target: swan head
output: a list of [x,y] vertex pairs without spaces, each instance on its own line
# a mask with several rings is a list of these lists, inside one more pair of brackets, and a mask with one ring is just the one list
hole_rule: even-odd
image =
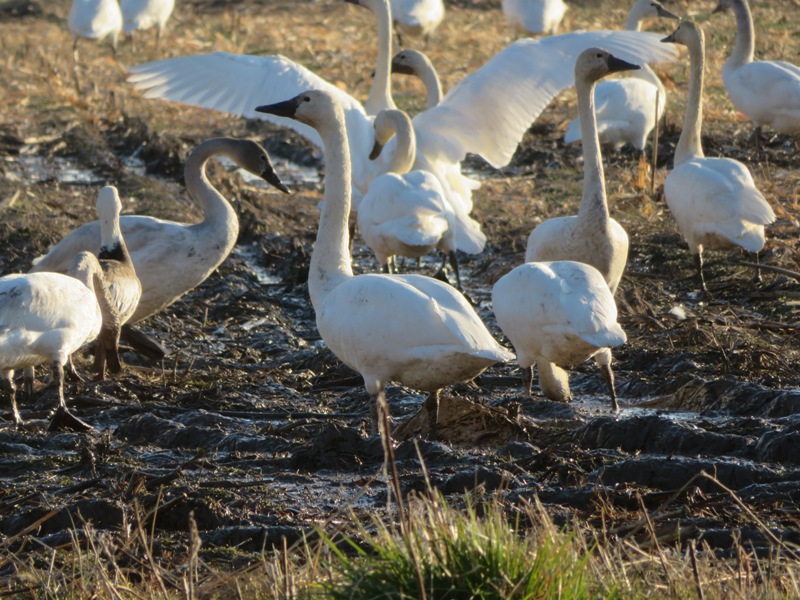
[[575,77],[576,81],[585,80],[594,82],[609,74],[623,71],[640,69],[641,67],[618,58],[607,51],[599,48],[591,48],[584,51],[578,56],[575,66]]
[[96,203],[96,211],[99,220],[105,223],[111,223],[118,219],[122,209],[122,206],[116,186],[105,186],[99,191]]
[[704,41],[704,34],[702,29],[696,22],[688,21],[682,21],[672,33],[661,41],[667,43],[673,43],[689,47],[696,46],[702,46]]
[[656,0],[640,0],[636,4],[643,3],[644,5],[644,10],[642,14],[643,17],[654,17],[667,18],[676,20],[680,20],[679,16],[666,9],[661,3]]
[[342,106],[331,93],[320,90],[307,90],[291,99],[281,102],[256,107],[255,111],[293,119],[319,130],[336,120],[343,125],[344,117]]
[[68,275],[80,281],[94,292],[94,277],[97,276],[103,279],[104,277],[102,269],[96,256],[88,251],[83,251],[75,255],[71,262],[67,272]]
[[407,49],[399,52],[392,58],[391,67],[391,72],[400,74],[415,75],[419,73],[421,69],[429,60],[424,54],[415,50]]
[[373,127],[375,132],[375,140],[369,159],[374,160],[380,155],[383,148],[397,132],[400,125],[405,125],[406,129],[411,131],[413,127],[410,119],[404,111],[388,109],[380,112],[376,117],[373,123]]
[[231,158],[241,167],[253,174],[260,177],[269,184],[285,193],[289,193],[288,189],[281,181],[274,168],[268,153],[261,145],[254,141],[248,140],[237,140],[238,143],[233,147]]

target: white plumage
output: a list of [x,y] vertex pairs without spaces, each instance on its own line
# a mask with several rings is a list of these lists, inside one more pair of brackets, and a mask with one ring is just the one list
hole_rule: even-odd
[[120,0],[120,5],[123,18],[123,31],[127,34],[137,30],[145,30],[155,26],[157,27],[157,34],[159,38],[167,21],[171,15],[174,9],[174,0]]
[[688,96],[682,132],[675,152],[674,167],[665,180],[665,198],[681,233],[688,243],[691,254],[695,255],[702,289],[707,291],[702,268],[702,253],[704,248],[726,248],[738,246],[751,252],[758,252],[765,244],[765,225],[774,221],[775,215],[763,195],[756,187],[748,168],[738,161],[727,158],[708,158],[704,156],[701,143],[703,76],[704,64],[704,36],[701,28],[690,21],[685,21],[665,40],[688,46],[691,71]]
[[560,366],[575,365],[594,357],[601,366],[603,376],[611,392],[612,406],[616,409],[610,348],[626,342],[625,333],[617,322],[617,311],[613,296],[601,273],[591,266],[572,261],[526,263],[517,267],[497,281],[492,290],[492,303],[497,322],[516,350],[518,363],[523,371],[523,380],[526,394],[530,396],[533,365],[538,365],[539,383],[544,396],[557,401],[569,401],[571,397],[567,373]]
[[[599,138],[602,144],[611,145],[618,149],[627,142],[641,152],[645,149],[646,142],[658,119],[663,117],[666,104],[666,91],[658,76],[647,64],[641,64],[642,68],[626,78],[599,82],[595,89],[595,107]],[[668,11],[657,0],[636,0],[631,9],[626,26],[626,30],[639,31],[643,19],[659,17],[679,19],[679,17]],[[580,140],[580,117],[570,122],[564,138],[565,143],[573,143]]]
[[445,8],[442,0],[390,0],[393,22],[399,34],[415,37],[420,36],[429,37],[439,25],[444,17]]
[[78,36],[101,41],[107,37],[111,38],[112,45],[116,50],[119,34],[123,26],[122,14],[117,0],[73,0],[68,17],[68,26],[71,32],[76,36],[75,42],[76,48]]
[[502,0],[502,10],[509,25],[518,30],[536,34],[552,35],[556,33],[567,9],[567,5],[561,0]]
[[[185,169],[185,180],[188,192],[202,207],[204,218],[200,223],[188,224],[139,215],[125,215],[120,218],[120,228],[142,287],[142,296],[129,322],[135,323],[161,310],[204,281],[230,253],[237,239],[239,227],[237,215],[230,204],[210,183],[205,174],[205,164],[214,155],[227,156],[239,166],[262,178],[282,191],[286,191],[275,173],[266,151],[257,142],[227,138],[213,138],[198,145],[187,158]],[[94,221],[73,230],[43,257],[35,262],[31,272],[48,271],[65,272],[74,254],[83,250],[96,251],[100,246],[100,221]]]
[[751,12],[747,0],[720,0],[714,12],[731,9],[736,17],[736,44],[730,56],[723,65],[722,74],[723,82],[736,109],[755,122],[758,136],[763,125],[782,133],[800,133],[800,67],[784,61],[754,61],[754,29]]
[[316,314],[317,327],[325,343],[337,357],[362,375],[366,388],[373,400],[373,430],[376,430],[377,404],[385,402],[384,388],[391,381],[432,393],[426,407],[431,413],[430,423],[435,424],[438,412],[438,392],[442,387],[474,378],[491,364],[512,357],[493,338],[462,294],[449,285],[428,277],[369,274],[353,276],[349,251],[348,226],[351,183],[348,147],[343,108],[336,97],[321,91],[308,91],[291,100],[256,109],[295,118],[316,128],[324,140],[326,183],[318,233],[309,271],[309,291]]
[[[500,52],[451,90],[439,105],[416,115],[413,120],[418,152],[413,168],[432,172],[437,176],[456,215],[456,239],[458,249],[470,253],[481,252],[485,244],[485,235],[466,219],[472,209],[472,192],[480,183],[461,174],[460,163],[468,153],[479,154],[497,168],[508,163],[526,131],[555,95],[574,82],[572,68],[576,56],[587,47],[602,46],[629,60],[659,61],[673,59],[677,53],[660,43],[657,35],[638,32],[600,31],[581,32],[537,40],[520,40]],[[258,116],[253,107],[260,103],[271,102],[295,95],[305,89],[323,89],[336,97],[345,109],[348,144],[352,158],[353,180],[361,187],[368,180],[370,167],[368,157],[374,140],[370,115],[394,106],[389,85],[391,38],[391,24],[386,0],[360,0],[375,12],[378,25],[378,57],[370,96],[364,106],[350,96],[298,64],[279,56],[256,57],[223,53],[170,59],[132,67],[129,80],[148,97],[156,97],[252,117]],[[319,134],[301,124],[288,125],[319,146]]]
[[12,274],[0,278],[0,374],[10,391],[10,399],[14,422],[18,425],[22,423],[16,404],[13,376],[15,370],[31,368],[44,363],[50,363],[58,389],[60,409],[66,410],[64,395],[64,367],[74,352],[97,337],[101,330],[103,317],[96,293],[103,294],[103,275],[96,257],[88,252],[76,256],[69,267],[71,276],[57,273]]

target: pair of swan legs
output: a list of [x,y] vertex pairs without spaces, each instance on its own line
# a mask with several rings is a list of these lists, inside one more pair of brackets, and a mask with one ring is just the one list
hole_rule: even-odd
[[[702,255],[702,249],[694,256],[695,265],[697,270],[697,274],[702,292],[708,300],[714,298],[707,287],[703,269],[704,262]],[[754,261],[756,265],[754,269],[754,275],[752,279],[752,283],[758,283],[762,281],[761,272],[759,265],[760,260],[758,252],[754,252]]]
[[[459,291],[463,291],[458,264],[457,255],[455,251],[442,252],[442,263],[434,278],[449,283],[445,270],[448,261],[455,275],[457,284],[456,286]],[[397,273],[397,269],[395,257],[391,255],[388,259],[386,264],[382,266],[382,272],[389,274]],[[420,259],[417,259],[419,267]]]
[[[550,399],[560,401],[568,401],[571,397],[568,385],[567,374],[560,367],[545,361],[537,361],[540,380],[540,387],[545,388],[558,385],[560,378],[561,387],[558,394],[545,393]],[[610,362],[610,352],[608,352],[608,359],[597,361],[601,371],[601,375],[607,386],[611,402],[612,411],[616,413],[619,409],[615,389],[615,378]],[[533,365],[521,368],[522,374],[523,393],[528,397],[532,397]],[[543,380],[548,380],[547,384],[543,384]]]
[[[391,418],[388,405],[385,394],[385,390],[381,389],[378,393],[370,397],[370,416],[371,420],[369,433],[372,435],[380,435],[384,437],[392,435],[390,429]],[[428,395],[423,405],[427,418],[427,429],[426,436],[429,440],[435,438],[438,421],[441,390],[435,390]]]

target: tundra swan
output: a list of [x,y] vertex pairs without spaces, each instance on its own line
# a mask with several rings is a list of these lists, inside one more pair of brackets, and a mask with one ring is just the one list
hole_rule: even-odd
[[720,0],[714,13],[731,9],[736,17],[736,40],[734,49],[722,68],[723,82],[736,109],[756,124],[756,142],[759,143],[762,127],[767,126],[781,133],[800,133],[800,67],[784,61],[754,61],[754,29],[752,17],[747,0]]
[[[621,79],[599,82],[595,88],[595,99],[598,133],[601,144],[613,145],[617,150],[627,142],[637,149],[643,161],[646,142],[658,119],[663,117],[666,104],[666,91],[659,77],[647,64],[642,64],[642,68],[631,76]],[[678,16],[668,11],[657,0],[636,0],[629,13],[626,25],[626,30],[639,31],[644,19],[660,17],[679,20]],[[569,144],[580,140],[580,117],[570,122],[564,138],[565,143]]]
[[390,0],[392,19],[398,35],[417,37],[422,36],[427,39],[439,25],[443,19],[445,10],[443,0]]
[[502,0],[502,10],[509,25],[516,30],[537,34],[552,35],[556,33],[568,7],[563,0]]
[[[486,236],[463,217],[472,211],[472,192],[480,183],[461,174],[460,162],[469,153],[479,154],[497,168],[508,163],[527,129],[555,95],[573,83],[572,66],[577,55],[587,47],[602,46],[629,60],[661,61],[675,58],[676,50],[667,51],[657,35],[642,32],[596,31],[575,33],[534,40],[519,40],[497,54],[482,67],[465,78],[436,106],[416,115],[413,120],[417,144],[417,159],[412,169],[429,171],[437,176],[456,215],[456,240],[458,249],[473,254],[483,251]],[[385,108],[394,108],[389,81],[391,52],[391,23],[387,0],[359,0],[374,11],[378,24],[378,57],[370,96],[364,106],[346,93],[299,65],[281,56],[251,56],[222,53],[174,58],[131,67],[129,81],[147,97],[176,101],[251,117],[259,116],[252,108],[258,103],[293,96],[306,89],[323,89],[338,97],[345,110],[348,141],[352,159],[352,181],[363,188],[373,168],[368,157],[374,143],[371,116]],[[291,127],[319,146],[320,136],[306,125],[298,124]]]
[[119,0],[123,19],[123,33],[130,34],[137,30],[146,30],[156,25],[156,46],[158,47],[165,25],[174,10],[174,0]]
[[[116,317],[99,262],[89,251],[77,254],[69,264],[68,275],[57,273],[12,274],[0,278],[0,374],[9,392],[13,421],[18,425],[22,424],[16,401],[16,389],[13,380],[14,370],[29,369],[43,363],[49,363],[58,389],[59,403],[58,412],[68,415],[64,394],[64,367],[74,352],[97,337],[105,321],[112,322]],[[73,425],[86,426],[73,417]]]
[[461,284],[456,253],[455,233],[455,216],[444,196],[444,191],[435,176],[425,171],[410,171],[415,158],[416,146],[412,124],[407,114],[398,110],[386,110],[378,114],[374,122],[376,142],[371,156],[375,156],[393,135],[399,138],[394,150],[394,157],[386,172],[373,180],[359,207],[358,216],[358,225],[361,236],[374,253],[385,272],[392,273],[393,257],[397,255],[414,258],[419,258],[437,248],[443,252],[444,258],[440,271],[443,275],[445,262],[449,258],[460,290]]
[[499,326],[515,348],[518,363],[522,370],[524,394],[530,396],[534,363],[538,366],[539,384],[543,394],[552,400],[565,402],[571,400],[568,373],[558,365],[568,366],[581,363],[593,357],[600,364],[603,377],[608,386],[613,410],[617,410],[610,348],[626,342],[626,335],[617,322],[617,311],[613,296],[600,272],[590,265],[573,261],[550,262],[529,262],[518,266],[498,280],[492,291],[492,306]]
[[122,30],[123,22],[122,14],[117,0],[72,0],[68,20],[68,26],[74,37],[73,51],[74,63],[78,63],[78,54],[77,49],[79,37],[84,37],[101,41],[110,36],[112,48],[116,51],[120,31]]
[[423,53],[419,51],[411,49],[406,49],[399,52],[392,58],[391,71],[393,73],[412,75],[417,77],[421,80],[426,92],[426,108],[431,108],[437,106],[440,102],[443,95],[441,83],[438,74],[429,58]]
[[[603,50],[595,48],[584,51],[577,60],[574,69],[579,112],[582,126],[582,145],[584,156],[584,178],[582,199],[577,215],[548,219],[534,228],[528,239],[525,263],[548,261],[574,261],[590,265],[598,271],[608,286],[612,301],[626,264],[628,251],[628,236],[620,224],[609,215],[601,153],[594,113],[594,86],[599,79],[609,74],[639,68],[622,60]],[[553,365],[537,361],[539,365],[540,385],[546,396],[559,400],[569,398],[569,388],[566,374]],[[617,408],[610,349],[604,348],[594,354],[609,389],[613,409]],[[606,301],[599,301],[603,313],[611,314]]]
[[94,369],[99,379],[104,379],[107,359],[111,372],[116,373],[122,369],[119,357],[119,342],[121,327],[133,316],[142,294],[142,288],[120,228],[120,214],[122,207],[116,186],[105,186],[99,192],[96,207],[97,214],[100,225],[100,245],[98,257],[115,311],[116,318],[112,323],[104,322],[96,347]]
[[756,188],[750,172],[741,162],[728,158],[709,158],[704,156],[701,139],[704,68],[704,34],[702,28],[690,21],[684,21],[664,41],[686,46],[689,52],[690,72],[688,95],[682,130],[674,155],[674,168],[666,177],[664,190],[666,202],[676,220],[679,230],[688,243],[690,253],[694,255],[702,290],[708,294],[703,273],[703,250],[738,246],[751,252],[757,252],[763,248],[765,241],[765,226],[775,221],[775,214],[760,191]]
[[[135,323],[161,310],[204,281],[224,260],[233,248],[238,235],[239,226],[236,213],[229,203],[210,183],[205,172],[205,165],[212,156],[221,155],[228,157],[239,166],[260,177],[283,192],[288,191],[280,181],[265,150],[257,142],[228,138],[213,138],[200,143],[188,156],[185,167],[185,182],[190,196],[200,204],[205,218],[200,223],[188,224],[141,215],[125,215],[120,218],[120,227],[142,287],[141,299],[128,323]],[[31,272],[47,271],[64,272],[75,254],[83,250],[96,251],[100,246],[100,221],[96,221],[79,226],[59,242],[43,257],[35,261]],[[124,333],[129,338],[132,329],[127,326]]]
[[612,293],[616,292],[626,264],[628,251],[628,236],[620,224],[609,215],[605,186],[603,165],[594,112],[594,85],[600,79],[607,74],[639,68],[634,65],[621,60],[603,50],[591,49],[584,52],[575,64],[575,81],[582,132],[582,145],[584,157],[584,174],[582,198],[577,215],[553,218],[544,221],[534,228],[527,240],[526,262],[541,261],[572,260],[592,265],[603,275]]
[[317,130],[324,142],[326,181],[318,232],[309,270],[309,291],[320,335],[332,352],[346,364],[361,374],[371,399],[372,433],[377,431],[378,403],[385,404],[384,387],[391,381],[431,393],[425,405],[433,428],[437,420],[439,391],[445,386],[472,379],[495,362],[508,360],[513,356],[499,345],[461,293],[443,282],[422,275],[353,274],[349,250],[348,223],[350,210],[351,170],[344,109],[338,97],[325,91],[309,90],[290,100],[255,109],[300,120]]

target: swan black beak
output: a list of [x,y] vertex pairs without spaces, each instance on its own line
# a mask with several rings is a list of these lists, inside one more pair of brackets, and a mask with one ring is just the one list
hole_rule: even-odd
[[394,73],[401,74],[414,75],[414,69],[406,64],[402,64],[393,60],[391,64],[391,72]]
[[671,34],[661,40],[662,43],[677,43],[675,36],[675,32],[674,30]]
[[282,183],[277,174],[272,167],[272,165],[268,165],[267,167],[260,175],[266,182],[270,184],[274,187],[285,193],[290,193],[289,189]]
[[294,118],[297,108],[301,101],[299,96],[292,99],[285,101],[272,104],[259,106],[255,108],[256,112],[271,114],[278,116],[290,118]]
[[627,62],[612,55],[609,57],[608,64],[609,72],[613,73],[622,71],[637,70],[641,68],[640,66]]
[[680,17],[668,10],[662,5],[660,3],[654,2],[655,7],[658,15],[660,17],[678,20],[680,20]]
[[377,141],[376,140],[369,155],[369,160],[375,160],[380,154],[384,145]]

